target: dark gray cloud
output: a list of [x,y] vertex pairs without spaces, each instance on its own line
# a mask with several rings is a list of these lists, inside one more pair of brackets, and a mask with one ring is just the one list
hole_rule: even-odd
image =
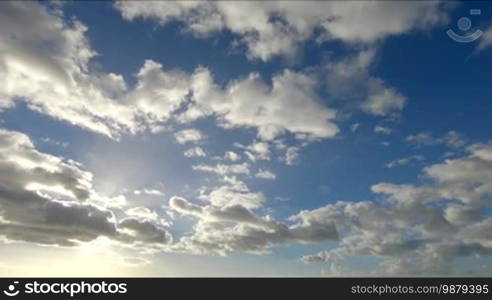
[[167,244],[172,242],[172,238],[170,234],[164,229],[159,227],[154,223],[147,220],[141,220],[134,218],[126,218],[121,220],[118,224],[118,229],[129,230],[134,233],[131,234],[129,239],[126,235],[120,239],[127,241],[134,242],[152,243],[159,244]]
[[76,163],[63,160],[57,157],[37,151],[28,137],[22,133],[0,129],[0,234],[10,240],[62,246],[74,246],[81,242],[87,242],[103,236],[128,244],[167,244],[171,242],[171,237],[165,229],[147,220],[140,220],[136,218],[123,219],[118,223],[113,212],[103,207],[91,203],[91,197],[99,195],[92,189],[92,175],[80,169]]
[[265,253],[270,251],[271,246],[293,243],[313,243],[331,241],[337,241],[338,235],[334,223],[330,221],[324,222],[308,221],[298,222],[292,225],[281,223],[269,217],[259,217],[250,210],[240,205],[217,207],[211,205],[203,206],[193,204],[182,198],[174,197],[170,200],[170,208],[184,215],[190,215],[197,218],[198,222],[192,235],[183,237],[173,246],[175,250],[194,253],[215,253],[223,255],[233,252]]
[[488,211],[492,206],[491,196],[492,190],[492,144],[480,144],[469,147],[467,156],[450,160],[424,168],[425,175],[433,180],[432,184],[418,186],[383,183],[372,186],[373,192],[383,195],[382,202],[339,202],[316,210],[301,212],[296,218],[320,220],[334,220],[342,238],[334,249],[303,257],[303,262],[326,262],[334,266],[348,257],[369,255],[378,257],[382,260],[381,267],[377,272],[392,275],[452,275],[454,260],[461,257],[492,255],[492,218],[482,211]]

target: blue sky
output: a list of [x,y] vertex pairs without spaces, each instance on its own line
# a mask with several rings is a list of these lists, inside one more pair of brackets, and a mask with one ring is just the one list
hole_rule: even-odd
[[[0,166],[2,170],[0,230],[7,260],[0,262],[5,274],[171,276],[284,276],[491,275],[491,241],[492,149],[490,141],[492,38],[489,2],[378,1],[370,2],[233,2],[107,1],[40,2],[1,2],[4,13],[0,13],[0,77],[4,85],[0,89]],[[445,34],[450,28],[464,35],[480,29],[484,34],[472,43],[458,43]],[[63,265],[74,259],[78,260],[69,271],[45,269],[50,260]],[[473,25],[468,32],[461,32],[456,23],[460,17],[470,17]],[[21,193],[34,202],[24,207]],[[481,15],[470,15],[470,9],[481,9]],[[32,22],[28,29],[21,22]],[[33,253],[41,258],[33,262]]]

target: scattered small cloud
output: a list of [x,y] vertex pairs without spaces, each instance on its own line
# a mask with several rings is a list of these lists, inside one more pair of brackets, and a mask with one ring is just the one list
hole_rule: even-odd
[[229,161],[234,162],[239,161],[241,158],[241,156],[235,152],[231,151],[227,151],[224,155],[224,159]]
[[136,190],[135,190],[132,192],[136,195],[142,195],[159,196],[163,196],[165,195],[164,192],[161,191],[156,189],[150,189],[144,188],[146,189]]
[[266,170],[264,170],[260,169],[256,174],[255,177],[261,179],[274,180],[276,179],[276,175],[270,171]]
[[388,162],[386,165],[387,168],[393,168],[395,167],[408,165],[412,163],[413,162],[420,162],[424,160],[424,157],[421,155],[413,155],[411,156]]
[[390,135],[393,131],[391,128],[378,125],[374,127],[374,132],[378,134]]
[[299,147],[291,146],[293,147],[288,147],[285,153],[284,160],[287,165],[294,165],[298,163],[299,159],[299,152],[300,148]]

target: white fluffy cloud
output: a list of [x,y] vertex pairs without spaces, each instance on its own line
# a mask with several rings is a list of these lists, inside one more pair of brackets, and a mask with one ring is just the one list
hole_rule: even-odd
[[378,79],[370,78],[368,85],[368,97],[366,101],[362,105],[362,109],[367,112],[373,115],[380,116],[384,116],[388,114],[393,111],[401,111],[404,107],[406,102],[406,98],[397,92],[394,88],[390,88],[385,86],[382,80]]
[[239,143],[235,143],[234,145],[239,148],[244,150],[244,154],[251,160],[253,161],[262,160],[269,160],[270,158],[271,153],[269,144],[266,142],[253,142],[250,146],[245,146]]
[[354,55],[348,56],[338,61],[328,63],[323,73],[327,80],[327,88],[328,92],[333,98],[353,102],[348,108],[355,106],[369,114],[377,116],[385,116],[391,113],[402,111],[406,103],[406,98],[393,88],[386,85],[382,79],[370,75],[369,69],[374,60],[376,53],[376,48],[369,48],[358,52]]
[[460,200],[464,203],[477,206],[486,205],[490,205],[490,196],[492,193],[492,174],[491,170],[492,164],[492,148],[491,144],[477,144],[469,147],[471,153],[468,157],[447,160],[443,163],[430,166],[425,169],[426,174],[438,182],[440,187],[440,191],[443,197],[447,198]]
[[265,61],[276,55],[295,57],[302,42],[311,39],[322,41],[337,39],[350,44],[373,43],[389,36],[400,34],[417,29],[425,30],[446,21],[446,10],[441,8],[438,1],[417,2],[413,1],[401,1],[397,3],[382,1],[365,1],[361,2],[339,1],[290,1],[286,2],[272,1],[253,2],[247,1],[222,1],[212,2],[198,1],[170,2],[118,1],[115,5],[125,19],[147,18],[155,20],[162,25],[175,21],[183,23],[187,31],[199,36],[206,36],[222,30],[227,30],[235,34],[239,43],[246,45],[248,57],[261,59]]
[[226,184],[201,195],[199,199],[207,201],[208,205],[194,204],[182,198],[174,197],[170,200],[170,208],[180,214],[194,217],[197,221],[192,233],[181,238],[171,247],[173,251],[193,253],[212,253],[223,255],[235,252],[268,253],[274,246],[292,243],[307,243],[334,242],[334,247],[327,251],[302,257],[303,262],[325,262],[335,269],[349,268],[343,264],[346,258],[357,256],[371,256],[380,259],[380,266],[371,271],[373,275],[421,275],[452,274],[453,260],[462,257],[492,255],[492,242],[490,234],[492,218],[484,212],[491,208],[490,196],[492,192],[492,144],[470,145],[468,155],[423,168],[423,172],[431,181],[420,186],[388,183],[379,183],[372,186],[371,190],[380,196],[380,200],[353,202],[341,201],[312,210],[303,210],[287,219],[291,223],[283,223],[268,216],[259,216],[253,211],[260,208],[264,200],[256,201],[245,184],[235,178],[224,177]]
[[200,206],[178,197],[173,197],[170,201],[170,207],[178,213],[193,216],[199,220],[192,235],[183,237],[173,246],[176,251],[195,253],[213,253],[224,255],[234,252],[267,253],[272,246],[291,243],[311,243],[332,241],[338,238],[334,224],[328,221],[298,222],[292,225],[287,225],[276,221],[269,217],[259,217],[250,210],[238,204],[229,205],[224,207]]
[[205,157],[207,156],[205,151],[200,147],[194,147],[185,151],[184,154],[187,157]]
[[417,146],[428,146],[445,145],[449,147],[459,148],[465,146],[467,142],[462,136],[462,135],[455,131],[449,131],[441,137],[435,137],[431,134],[427,132],[423,132],[413,135],[409,135],[406,139],[407,142],[413,144]]
[[[75,162],[37,151],[28,136],[18,132],[0,129],[0,234],[10,241],[21,241],[48,245],[75,246],[80,243],[92,241],[103,236],[126,245],[138,245],[144,247],[150,244],[163,246],[171,242],[171,235],[163,228],[150,222],[134,218],[118,220],[113,212],[104,206],[111,207],[111,199],[99,195],[92,189],[92,174],[84,170]],[[132,230],[131,235],[125,230]]]
[[[376,42],[390,36],[404,33],[417,29],[425,29],[447,22],[447,6],[440,5],[439,1],[421,2],[410,1],[394,3],[381,1],[365,2],[332,1],[322,2],[291,1],[287,2],[267,1],[261,3],[220,1],[216,2],[137,2],[119,1],[115,5],[126,19],[147,18],[156,20],[162,25],[175,21],[184,23],[188,31],[200,35],[207,36],[219,30],[228,30],[236,34],[240,42],[246,44],[249,57],[267,60],[276,55],[295,56],[298,45],[309,39],[328,40],[339,39],[347,43],[363,45],[358,55],[338,62],[330,62],[322,74],[327,78],[328,90],[331,96],[356,99],[360,109],[374,116],[384,116],[403,109],[407,101],[406,97],[393,88],[386,85],[382,79],[370,75],[368,70],[375,54]],[[254,73],[248,78],[231,85],[228,89],[222,90],[214,85],[207,70],[197,78],[194,90],[199,106],[193,106],[180,117],[185,120],[195,119],[204,114],[220,114],[224,126],[242,126],[258,128],[260,138],[270,141],[284,131],[289,131],[300,136],[304,134],[316,138],[331,137],[337,133],[337,127],[326,121],[334,118],[333,110],[316,112],[317,105],[309,103],[314,98],[309,91],[309,87],[298,88],[302,86],[311,86],[315,83],[291,72],[275,76],[271,92]],[[291,115],[302,101],[309,104],[303,112],[296,115],[303,120],[297,120]],[[286,108],[281,114],[273,114],[281,100]],[[289,101],[285,99],[290,92],[296,100]],[[227,106],[222,98],[236,103]],[[261,99],[273,99],[260,106]],[[204,104],[200,99],[207,99],[209,103]],[[259,100],[246,102],[245,98]],[[321,32],[317,37],[315,31]]]
[[292,165],[296,164],[299,160],[299,152],[300,148],[295,146],[290,146],[292,147],[288,147],[285,153],[284,160],[287,165]]
[[206,172],[210,172],[215,173],[219,175],[238,174],[242,174],[249,175],[250,173],[249,164],[247,163],[242,163],[240,164],[221,164],[211,165],[201,164],[193,166],[193,170],[201,171]]
[[193,76],[193,109],[201,111],[202,115],[216,115],[220,125],[226,128],[241,127],[249,127],[258,129],[258,136],[265,140],[271,140],[285,132],[289,132],[301,138],[331,138],[338,132],[338,128],[332,121],[335,117],[335,111],[322,105],[316,93],[316,80],[308,75],[287,70],[273,77],[271,86],[263,82],[258,74],[250,74],[247,78],[233,82],[223,89],[215,84],[211,72],[205,69],[198,69]]
[[204,138],[203,134],[198,130],[196,129],[187,129],[176,132],[174,135],[176,139],[176,141],[180,144],[185,144],[191,142],[198,142]]
[[141,190],[135,190],[132,192],[136,195],[145,195],[158,196],[162,196],[165,194],[161,191],[156,189],[149,189],[145,188]]
[[265,195],[263,193],[250,191],[248,187],[244,182],[239,180],[235,177],[229,177],[227,176],[223,178],[225,184],[211,189],[208,191],[202,189],[199,199],[210,202],[213,206],[222,207],[236,205],[240,205],[248,209],[252,209],[261,207],[266,199]]
[[258,178],[263,179],[272,180],[276,179],[276,175],[270,171],[266,170],[261,170],[261,169],[256,173],[255,177]]
[[[375,56],[374,43],[386,37],[439,24],[445,19],[436,2],[413,1],[394,3],[383,1],[353,2],[219,2],[150,2],[122,1],[115,4],[127,20],[140,17],[158,19],[162,24],[172,21],[183,21],[187,30],[197,35],[207,35],[220,30],[228,30],[237,35],[239,43],[246,45],[249,57],[267,60],[276,55],[295,56],[301,43],[309,39],[321,41],[337,39],[357,46],[357,54],[338,61],[332,61],[315,72],[285,70],[266,80],[256,73],[219,85],[209,69],[200,66],[191,74],[167,69],[157,62],[147,59],[136,73],[136,84],[131,88],[120,74],[93,72],[89,62],[95,55],[86,38],[86,27],[78,21],[64,21],[60,11],[36,2],[0,2],[0,109],[7,109],[22,100],[30,108],[55,118],[115,139],[124,134],[159,128],[172,118],[184,124],[210,115],[222,128],[247,128],[256,130],[257,138],[251,145],[240,147],[251,161],[269,160],[277,150],[285,151],[281,159],[290,165],[298,161],[300,146],[280,145],[280,135],[289,134],[302,141],[332,138],[340,131],[334,122],[337,112],[325,104],[333,99],[354,100],[352,105],[372,115],[383,116],[402,111],[407,99],[379,78],[370,75],[369,70]],[[196,164],[192,169],[222,175],[224,183],[201,192],[198,198],[207,204],[198,205],[177,197],[170,199],[170,209],[198,220],[193,233],[185,236],[173,244],[165,223],[156,212],[145,207],[127,208],[125,199],[104,197],[94,191],[92,175],[77,163],[38,151],[26,135],[0,129],[0,234],[8,240],[67,246],[94,240],[102,236],[126,245],[146,247],[156,245],[177,251],[226,254],[238,251],[265,253],[273,246],[291,243],[338,242],[332,250],[304,257],[305,262],[323,261],[335,264],[349,256],[372,255],[381,258],[386,272],[400,275],[442,273],[449,270],[450,263],[455,257],[492,254],[491,238],[492,218],[480,212],[482,208],[489,209],[492,190],[492,145],[484,144],[470,146],[468,155],[426,167],[422,173],[433,183],[418,186],[381,183],[373,186],[372,191],[382,197],[381,202],[340,202],[313,210],[299,212],[284,223],[256,213],[267,200],[263,193],[253,191],[243,182],[230,175],[251,175],[265,179],[275,179],[275,174],[262,169],[253,174],[250,162],[239,163],[242,156],[229,150],[223,158],[229,163]],[[438,138],[424,133],[408,137],[408,142],[420,145],[445,145],[462,148],[466,143],[455,131]],[[204,136],[199,130],[187,129],[174,134],[179,144],[200,142]],[[185,150],[186,157],[203,157],[207,154],[201,147]],[[413,156],[388,163],[388,167],[406,164],[421,158]],[[326,86],[330,99],[319,99],[318,89]],[[144,189],[135,194],[162,196],[162,192]],[[112,207],[121,208],[117,217]]]
[[380,134],[388,135],[392,133],[393,130],[391,128],[383,126],[378,125],[374,127],[374,132]]
[[[159,128],[171,117],[173,113],[188,101],[192,102],[189,109],[176,119],[187,121],[208,115],[215,115],[222,127],[249,127],[258,129],[259,136],[265,139],[272,139],[284,132],[319,138],[328,138],[335,135],[339,129],[331,121],[336,113],[322,105],[315,92],[316,81],[306,74],[286,71],[274,77],[272,86],[265,84],[256,73],[242,80],[233,81],[223,89],[214,83],[210,71],[201,67],[192,74],[186,74],[179,71],[165,70],[158,62],[146,60],[136,75],[137,83],[130,90],[122,75],[95,73],[90,70],[89,63],[95,54],[85,37],[86,27],[79,22],[66,23],[63,19],[60,11],[51,12],[42,4],[31,2],[1,2],[0,61],[1,66],[0,77],[4,83],[0,88],[1,107],[10,107],[17,101],[25,101],[29,107],[53,117],[104,135],[115,138],[126,133],[134,133],[147,129]],[[52,45],[48,50],[43,45]],[[29,21],[32,26],[24,26]]]
[[[257,130],[259,138],[266,141],[272,140],[284,133],[290,133],[301,139],[321,139],[334,137],[340,131],[334,122],[336,111],[326,106],[326,100],[319,99],[317,91],[320,84],[317,77],[305,72],[286,70],[273,76],[269,84],[254,72],[242,79],[232,80],[224,86],[220,86],[215,82],[211,71],[202,67],[189,74],[176,70],[167,70],[160,64],[151,60],[146,60],[136,74],[136,83],[131,89],[120,74],[94,72],[90,66],[91,59],[97,54],[90,46],[86,37],[86,27],[78,21],[64,21],[61,10],[50,11],[45,5],[32,2],[2,2],[0,34],[0,63],[1,67],[0,78],[4,83],[0,89],[0,107],[6,108],[13,105],[18,101],[25,101],[30,108],[55,118],[113,138],[146,130],[156,131],[171,119],[181,122],[189,122],[205,116],[215,116],[219,125],[225,128],[252,128]],[[344,94],[340,90],[356,81],[365,83],[350,90],[361,89],[364,96],[360,103],[360,108],[373,115],[382,115],[401,110],[405,103],[405,98],[392,88],[386,86],[381,79],[369,76],[367,70],[373,55],[363,51],[358,58],[337,63],[332,63],[325,69],[330,95]],[[191,8],[191,18],[201,22],[201,8],[220,9],[237,11],[236,3],[150,2],[144,9],[142,3],[124,1],[117,4],[127,18],[137,17],[143,9],[149,14],[169,14],[160,21],[167,22],[168,18],[187,18]],[[278,11],[297,28],[305,15],[294,16],[300,3],[285,3],[287,8],[281,8],[274,2],[267,4],[240,2],[238,7],[244,5],[249,9],[265,10],[264,17]],[[436,5],[416,4],[416,11],[431,9]],[[331,7],[326,12],[338,10],[337,5],[322,3]],[[28,27],[24,26],[27,20],[35,20],[36,24]],[[39,28],[44,28],[43,34],[38,34]],[[242,16],[247,20],[251,18],[249,14]],[[43,45],[52,45],[48,51]],[[313,6],[312,13],[319,12]],[[274,31],[276,37],[282,36]]]
[[61,10],[48,8],[44,5],[36,2],[27,2],[5,1],[0,4],[0,78],[3,83],[0,88],[0,107],[9,107],[20,101],[26,102],[29,108],[80,127],[114,138],[126,133],[134,133],[157,126],[168,119],[170,115],[186,98],[189,88],[188,77],[177,71],[163,71],[162,66],[150,60],[146,61],[136,75],[137,83],[133,89],[128,89],[127,84],[121,75],[110,73],[98,73],[91,70],[90,61],[96,54],[90,46],[86,36],[87,27],[77,21],[64,22]]

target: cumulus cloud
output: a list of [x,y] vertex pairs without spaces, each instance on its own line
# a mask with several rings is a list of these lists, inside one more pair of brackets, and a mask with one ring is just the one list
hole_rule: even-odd
[[[101,200],[108,199],[97,194],[92,185],[92,174],[81,169],[78,163],[37,151],[30,138],[22,133],[0,129],[0,235],[12,241],[21,241],[39,244],[65,246],[75,246],[81,243],[92,241],[100,237],[106,237],[129,246],[139,243],[142,247],[150,243],[160,243],[164,245],[170,241],[170,236],[165,229],[149,223],[141,228],[134,223],[130,226],[129,221],[121,223],[117,221],[115,214],[110,210],[102,205],[108,204]],[[150,239],[149,229],[153,226],[154,233],[160,232],[167,239]],[[133,234],[129,235],[123,231],[125,227],[133,230]]]
[[488,215],[482,213],[480,208],[490,208],[492,157],[492,148],[490,144],[477,144],[469,148],[469,155],[424,168],[424,174],[432,179],[435,184],[417,186],[380,183],[373,186],[372,191],[383,196],[382,202],[365,201],[357,202],[339,202],[316,209],[302,211],[288,219],[295,225],[286,225],[268,217],[258,217],[249,209],[237,203],[201,206],[180,198],[171,198],[171,208],[181,214],[193,216],[198,222],[192,235],[184,237],[174,245],[174,250],[196,253],[217,253],[223,255],[238,251],[265,253],[273,246],[288,243],[306,243],[326,241],[337,241],[337,246],[331,250],[303,257],[304,262],[327,262],[334,266],[343,265],[344,258],[355,256],[376,256],[382,261],[376,274],[397,275],[415,275],[452,274],[452,260],[461,257],[492,254],[490,231],[492,221]]
[[292,147],[288,147],[285,153],[284,160],[287,165],[292,165],[296,164],[299,160],[299,152],[300,148],[295,146],[290,146]]
[[195,143],[203,139],[204,137],[202,133],[199,130],[195,129],[186,129],[176,132],[174,135],[176,139],[176,141],[180,144],[184,144],[192,142]]
[[55,140],[46,137],[39,139],[44,143],[49,144],[57,146],[64,148],[68,147],[69,145],[69,143],[67,142],[63,142]]
[[255,177],[258,178],[263,179],[272,180],[276,179],[276,175],[270,171],[266,170],[264,170],[260,169],[256,174]]
[[413,162],[417,162],[425,160],[423,159],[425,158],[421,155],[413,155],[408,157],[407,157],[391,161],[386,164],[386,167],[389,168],[393,168],[395,167],[407,165]]
[[205,157],[207,156],[205,151],[200,147],[194,147],[185,151],[184,154],[187,157]]
[[[25,101],[29,107],[53,117],[104,135],[115,138],[126,133],[134,133],[147,129],[161,128],[163,123],[169,120],[174,112],[188,101],[192,102],[184,114],[175,118],[187,121],[208,115],[215,115],[222,127],[249,127],[258,129],[260,138],[272,139],[281,133],[288,132],[319,138],[327,138],[337,134],[338,128],[331,121],[335,115],[334,111],[321,105],[315,93],[316,80],[304,74],[287,71],[274,77],[270,88],[255,73],[244,79],[231,82],[228,87],[222,89],[213,82],[211,72],[201,67],[191,75],[178,71],[164,70],[162,65],[152,60],[146,60],[137,73],[135,86],[130,89],[121,75],[89,72],[89,63],[96,53],[91,49],[85,34],[87,29],[82,23],[75,21],[69,23],[64,21],[60,11],[52,12],[43,4],[32,2],[2,2],[0,39],[1,43],[0,60],[1,67],[0,77],[4,83],[0,89],[3,108],[11,106],[17,101]],[[37,22],[31,26],[23,26],[28,22]],[[47,51],[45,44],[53,45]]]
[[405,106],[407,99],[395,89],[386,85],[382,79],[372,76],[369,72],[369,68],[373,62],[376,54],[376,48],[368,48],[360,51],[354,55],[350,55],[338,61],[328,63],[323,73],[326,79],[328,93],[334,98],[352,102],[348,107],[355,107],[371,115],[378,116],[384,116],[401,111]]
[[388,135],[392,133],[393,130],[391,128],[378,125],[374,127],[374,132],[380,134]]
[[250,146],[245,146],[239,143],[236,143],[233,145],[246,151],[244,153],[250,160],[254,161],[261,160],[269,160],[270,158],[271,153],[269,144],[266,142],[253,142]]
[[235,205],[239,205],[251,209],[260,207],[266,199],[263,193],[250,191],[249,187],[243,182],[234,177],[225,177],[224,180],[226,184],[213,188],[209,191],[202,191],[199,197],[202,200],[208,201],[214,206],[221,207]]
[[440,164],[436,164],[425,168],[425,173],[440,184],[440,191],[444,197],[459,200],[465,203],[476,205],[486,205],[491,199],[486,197],[492,193],[492,174],[490,170],[492,163],[492,146],[489,144],[478,144],[470,146],[469,151],[471,152],[469,156],[446,161]]
[[482,212],[491,208],[490,198],[492,183],[492,148],[490,144],[478,144],[469,148],[469,155],[426,167],[423,171],[426,176],[433,180],[433,184],[418,186],[380,183],[373,186],[372,191],[383,196],[383,203],[369,201],[355,202],[339,202],[311,211],[300,212],[299,216],[334,221],[342,238],[338,246],[334,249],[303,257],[304,262],[317,262],[321,261],[336,265],[341,263],[346,257],[369,255],[381,258],[381,266],[378,270],[378,274],[395,275],[420,275],[453,274],[452,263],[456,258],[478,255],[492,255],[490,231],[491,217]]
[[[158,129],[173,116],[182,123],[213,114],[224,128],[249,127],[258,129],[258,135],[264,139],[273,139],[284,131],[316,138],[330,138],[339,131],[331,120],[335,118],[335,112],[321,104],[315,92],[316,81],[306,74],[286,71],[274,77],[270,86],[263,82],[256,73],[244,79],[232,81],[226,88],[215,85],[210,70],[200,67],[192,74],[171,70],[165,70],[161,64],[151,60],[146,60],[136,75],[136,84],[131,89],[121,75],[89,72],[89,63],[96,53],[91,49],[85,34],[87,28],[78,21],[71,24],[64,21],[60,11],[51,12],[42,4],[31,2],[2,2],[0,39],[2,46],[0,53],[1,72],[0,77],[4,83],[0,89],[2,107],[10,107],[17,101],[25,101],[29,107],[53,117],[116,139],[123,134]],[[180,115],[173,114],[187,102],[189,108]],[[47,44],[54,45],[49,52],[42,46]],[[37,23],[27,27],[23,25],[32,20]],[[43,27],[43,35],[38,34]]]
[[291,58],[297,55],[300,45],[307,40],[314,39],[318,41],[339,40],[351,44],[370,44],[390,36],[404,33],[417,29],[426,29],[447,22],[447,11],[440,6],[438,1],[415,2],[409,1],[394,3],[381,1],[367,2],[328,1],[296,1],[282,2],[274,1],[250,2],[246,1],[236,2],[223,1],[217,2],[140,2],[118,1],[115,5],[125,19],[130,20],[141,18],[156,20],[161,26],[171,22],[179,22],[185,25],[186,31],[198,36],[207,36],[225,30],[237,35],[237,43],[246,45],[248,57],[265,61],[279,54]]
[[141,190],[135,190],[132,192],[136,195],[145,195],[158,196],[162,196],[165,194],[161,191],[156,189],[149,189],[145,188]]
[[400,111],[404,108],[406,101],[406,97],[398,93],[394,88],[390,88],[385,86],[382,80],[374,79],[369,82],[368,89],[369,94],[367,99],[362,105],[362,109],[367,112],[373,115],[380,116],[384,116],[388,114],[393,111]]
[[111,73],[101,73],[93,71],[90,64],[96,53],[91,47],[86,36],[87,27],[77,20],[65,21],[61,10],[36,2],[3,1],[0,5],[0,78],[4,83],[0,88],[0,107],[10,107],[19,101],[25,102],[29,108],[63,121],[112,138],[118,138],[123,134],[132,134],[148,129],[153,130],[169,119],[171,112],[178,108],[185,99],[189,91],[189,77],[178,71],[164,71],[161,65],[151,60],[146,61],[137,73],[135,88],[129,89],[122,75]]
[[158,214],[154,211],[149,209],[149,208],[141,206],[137,207],[134,207],[127,210],[124,212],[129,216],[131,216],[139,218],[144,220],[157,221],[159,218]]
[[245,78],[232,81],[223,87],[216,84],[210,70],[202,67],[197,69],[190,77],[190,94],[187,109],[175,117],[182,122],[190,122],[208,116],[214,116],[221,128],[252,128],[257,130],[258,137],[262,140],[251,146],[250,153],[256,152],[264,157],[267,145],[262,142],[273,140],[285,133],[291,133],[297,138],[303,140],[323,139],[335,137],[339,130],[334,121],[337,112],[323,104],[316,91],[318,84],[315,76],[306,73],[287,70],[273,76],[271,85],[264,82],[258,73],[251,73]]
[[268,253],[272,246],[293,243],[312,243],[337,240],[338,236],[334,225],[330,222],[321,221],[301,220],[292,225],[287,225],[276,221],[269,217],[259,217],[250,210],[238,204],[218,208],[211,206],[202,206],[191,203],[185,199],[173,196],[170,201],[170,207],[178,213],[191,216],[199,220],[192,235],[183,237],[173,246],[175,251],[203,254],[213,254],[226,255],[233,252]]

